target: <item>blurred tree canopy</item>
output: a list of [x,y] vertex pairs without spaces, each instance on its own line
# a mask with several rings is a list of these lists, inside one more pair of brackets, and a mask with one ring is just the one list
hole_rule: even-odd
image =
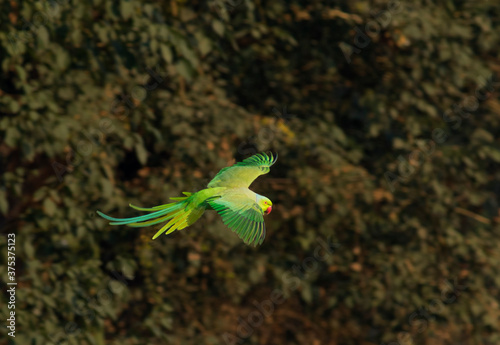
[[[22,1],[2,0],[0,18],[0,170],[1,271],[6,272],[7,233],[16,233],[17,325],[15,344],[500,344],[499,270],[500,120],[500,7],[496,1],[294,1],[215,0],[207,2],[114,0],[81,2],[65,0]],[[260,248],[247,247],[210,212],[188,229],[151,242],[155,228],[139,229],[111,227],[96,217],[95,209],[123,217],[135,214],[127,204],[151,206],[168,202],[166,198],[202,188],[219,169],[252,154],[270,149],[281,157],[268,175],[258,180],[252,188],[275,202],[274,212],[266,218],[267,238]],[[4,292],[0,317],[8,318]],[[324,243],[338,243],[327,257]],[[319,261],[317,247],[326,255]]]

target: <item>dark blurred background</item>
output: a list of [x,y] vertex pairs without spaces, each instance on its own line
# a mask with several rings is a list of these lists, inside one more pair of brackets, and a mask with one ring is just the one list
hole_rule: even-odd
[[[406,345],[413,344],[500,344],[499,273],[500,117],[500,4],[495,1],[278,1],[243,0],[185,1],[84,1],[56,0],[26,1],[2,0],[0,16],[0,222],[1,306],[2,332],[0,344],[348,344]],[[274,201],[274,212],[266,218],[267,236],[262,247],[247,247],[211,211],[188,229],[151,241],[158,227],[140,229],[110,226],[95,214],[96,209],[120,218],[138,215],[127,204],[149,206],[167,203],[169,197],[199,190],[224,166],[262,151],[278,152],[280,158],[269,174],[258,179],[251,188]],[[8,336],[7,235],[16,235],[16,337]]]

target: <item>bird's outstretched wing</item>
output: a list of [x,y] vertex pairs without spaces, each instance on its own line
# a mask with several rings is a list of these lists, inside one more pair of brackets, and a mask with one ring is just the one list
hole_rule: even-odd
[[209,188],[216,187],[241,188],[248,188],[253,181],[259,176],[267,173],[270,171],[270,167],[275,163],[278,157],[276,153],[274,157],[273,154],[260,153],[252,156],[244,160],[233,165],[233,166],[224,168],[212,179],[208,185]]
[[208,201],[209,205],[218,212],[225,224],[234,232],[247,244],[253,244],[254,246],[262,244],[266,233],[264,220],[262,211],[256,202],[251,198],[243,194],[233,194],[223,196],[219,198]]

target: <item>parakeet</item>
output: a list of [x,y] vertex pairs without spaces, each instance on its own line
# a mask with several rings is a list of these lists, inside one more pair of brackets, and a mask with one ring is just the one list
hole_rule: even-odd
[[260,245],[263,241],[266,233],[263,215],[270,214],[273,204],[269,198],[255,193],[248,188],[253,181],[259,176],[268,173],[271,167],[277,160],[277,155],[261,153],[250,157],[229,167],[224,168],[208,183],[207,188],[194,193],[183,192],[184,197],[172,197],[175,202],[148,208],[143,208],[131,205],[129,206],[137,210],[151,212],[148,214],[130,218],[114,218],[97,211],[100,216],[111,221],[110,225],[125,225],[133,227],[144,227],[167,221],[152,238],[155,239],[163,233],[169,234],[176,230],[181,230],[191,225],[202,216],[207,208],[214,209],[222,217],[222,221],[247,244]]

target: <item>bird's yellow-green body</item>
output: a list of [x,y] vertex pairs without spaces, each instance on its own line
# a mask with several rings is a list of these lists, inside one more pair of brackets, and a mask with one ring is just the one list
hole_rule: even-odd
[[142,208],[131,205],[130,206],[138,210],[151,212],[145,215],[131,218],[114,218],[97,211],[100,216],[111,221],[111,225],[126,225],[134,227],[141,227],[166,222],[158,231],[153,238],[154,240],[163,233],[168,234],[174,231],[183,229],[191,225],[201,217],[207,208],[212,208],[220,214],[224,223],[230,227],[245,243],[257,245],[263,242],[265,235],[265,227],[262,215],[271,213],[273,203],[267,198],[255,193],[248,188],[253,181],[260,175],[267,173],[276,160],[277,156],[262,154],[258,154],[244,160],[230,167],[223,168],[212,180],[206,188],[195,193],[184,192],[184,197],[170,198],[176,202],[149,208]]

